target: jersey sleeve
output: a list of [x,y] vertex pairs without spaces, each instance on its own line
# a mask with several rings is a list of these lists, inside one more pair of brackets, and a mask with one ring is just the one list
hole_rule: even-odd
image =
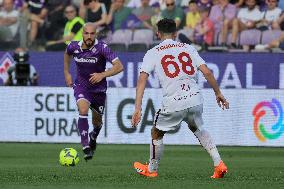
[[107,44],[103,43],[101,52],[106,59],[110,62],[113,62],[118,59],[118,57],[115,52],[114,52],[109,48]]
[[66,53],[71,56],[73,55],[74,49],[74,45],[71,41],[67,46],[66,49]]
[[201,65],[206,64],[206,63],[203,58],[202,59],[196,49],[192,46],[189,46],[190,50],[190,55],[192,60],[196,65],[198,69]]
[[77,32],[79,32],[83,26],[79,21],[78,22],[74,24],[73,29],[72,27],[71,31],[73,34],[77,34]]
[[148,51],[145,55],[143,59],[143,60],[142,64],[140,68],[140,73],[143,72],[150,74],[154,69],[155,65],[154,66],[153,58],[154,56],[150,54],[152,54],[151,51]]

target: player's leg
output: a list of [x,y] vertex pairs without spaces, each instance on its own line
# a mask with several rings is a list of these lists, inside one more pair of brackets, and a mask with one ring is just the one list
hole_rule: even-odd
[[88,131],[89,127],[88,120],[88,111],[90,106],[90,102],[87,100],[83,98],[77,100],[77,105],[79,112],[78,127],[81,138],[81,142],[83,149],[83,151],[85,154],[84,158],[87,160],[88,158],[89,160],[91,156],[90,152],[91,150],[89,146]]
[[96,140],[99,134],[102,127],[102,115],[97,112],[98,111],[92,110],[92,116],[93,132],[92,130],[89,134],[90,139],[89,146],[90,146],[92,151],[95,152],[96,148],[97,145]]
[[96,146],[97,146],[96,140],[101,130],[103,122],[102,123],[102,118],[104,111],[106,97],[106,93],[96,93],[92,94],[93,98],[92,105],[91,103],[92,117],[93,131],[91,131],[89,135],[90,137],[90,142],[89,144],[93,152],[96,150]]
[[220,163],[221,159],[215,144],[213,140],[208,131],[203,128],[202,127],[203,124],[202,113],[203,110],[202,105],[198,105],[200,106],[196,106],[189,109],[189,113],[187,117],[187,120],[185,120],[188,124],[189,129],[191,130],[198,139],[200,143],[203,147],[210,155],[211,156],[214,163],[214,166],[216,166]]
[[150,145],[150,155],[149,164],[143,164],[139,162],[135,162],[134,165],[135,168],[138,173],[144,176],[151,177],[157,177],[158,175],[157,170],[158,172],[158,166],[161,158],[163,154],[164,147],[163,142],[163,137],[166,132],[158,129],[154,126],[153,127],[151,131],[152,139]]
[[[211,136],[208,131],[202,128],[203,123],[202,114],[203,110],[203,106],[199,105],[188,109],[188,115],[186,119],[185,120],[188,124],[189,129],[192,131],[197,138],[204,149],[208,152],[211,157],[214,164],[214,167],[219,167],[217,166],[222,165],[222,169],[227,172],[227,169],[224,163],[224,167],[219,153],[215,144]],[[223,177],[225,173],[225,172],[223,174],[221,170],[222,175],[218,175],[221,176],[217,178],[219,178]]]
[[89,145],[89,138],[88,131],[89,127],[88,120],[88,113],[91,103],[92,99],[87,90],[83,88],[79,85],[74,85],[73,87],[74,91],[74,95],[76,100],[78,109],[79,111],[78,128],[81,138],[81,143],[83,147],[84,156],[85,160],[91,159],[92,157],[92,153],[91,149]]
[[166,132],[158,129],[154,126],[151,131],[152,141],[151,139],[150,148],[150,156],[148,170],[151,172],[157,171],[158,170],[158,166],[164,150],[163,137]]
[[144,165],[138,162],[134,162],[134,166],[139,174],[149,177],[154,177],[158,176],[157,172],[159,164],[160,161],[163,154],[164,145],[163,142],[163,137],[166,132],[169,131],[177,129],[177,127],[179,127],[184,115],[184,111],[177,112],[171,113],[160,113],[160,111],[158,111],[155,117],[154,125],[151,131],[152,141],[151,139],[150,148],[150,155],[149,164]]

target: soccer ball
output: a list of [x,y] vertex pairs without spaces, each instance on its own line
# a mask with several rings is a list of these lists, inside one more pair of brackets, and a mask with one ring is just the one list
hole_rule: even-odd
[[74,166],[78,164],[79,162],[79,158],[78,154],[76,150],[72,148],[64,148],[66,149],[62,149],[59,156],[59,163],[63,166]]

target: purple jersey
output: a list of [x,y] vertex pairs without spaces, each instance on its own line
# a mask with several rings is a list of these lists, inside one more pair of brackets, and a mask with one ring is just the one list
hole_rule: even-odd
[[84,88],[91,92],[106,92],[107,88],[107,84],[106,79],[104,79],[98,83],[94,84],[90,83],[89,79],[91,78],[90,74],[95,73],[100,73],[105,71],[106,67],[106,61],[112,62],[119,57],[108,47],[106,43],[96,40],[94,46],[89,49],[82,49],[81,47],[84,41],[72,41],[67,47],[66,52],[70,55],[72,55],[76,63],[77,71],[77,77],[75,81],[75,85],[79,85],[79,86]]

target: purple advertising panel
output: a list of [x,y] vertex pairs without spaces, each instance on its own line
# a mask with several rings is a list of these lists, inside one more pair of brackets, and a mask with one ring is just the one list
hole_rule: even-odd
[[[238,88],[261,89],[275,89],[284,88],[284,54],[280,53],[201,53],[209,68],[211,69],[221,88]],[[63,70],[63,52],[31,52],[29,63],[33,65],[40,76],[39,83],[40,86],[65,86]],[[143,59],[144,53],[117,53],[124,66],[124,72],[114,77],[108,78],[108,87],[117,87],[130,88],[135,87],[139,73],[139,67]],[[11,65],[12,60],[10,60],[12,53],[0,52],[0,84],[2,86],[6,77],[7,65]],[[160,86],[155,74],[149,76],[149,80],[147,86],[149,88],[159,88]],[[201,87],[205,88],[209,87],[200,73],[199,81],[198,81]],[[72,74],[75,78],[75,66],[72,62],[71,71]],[[109,63],[107,67],[112,66]]]

